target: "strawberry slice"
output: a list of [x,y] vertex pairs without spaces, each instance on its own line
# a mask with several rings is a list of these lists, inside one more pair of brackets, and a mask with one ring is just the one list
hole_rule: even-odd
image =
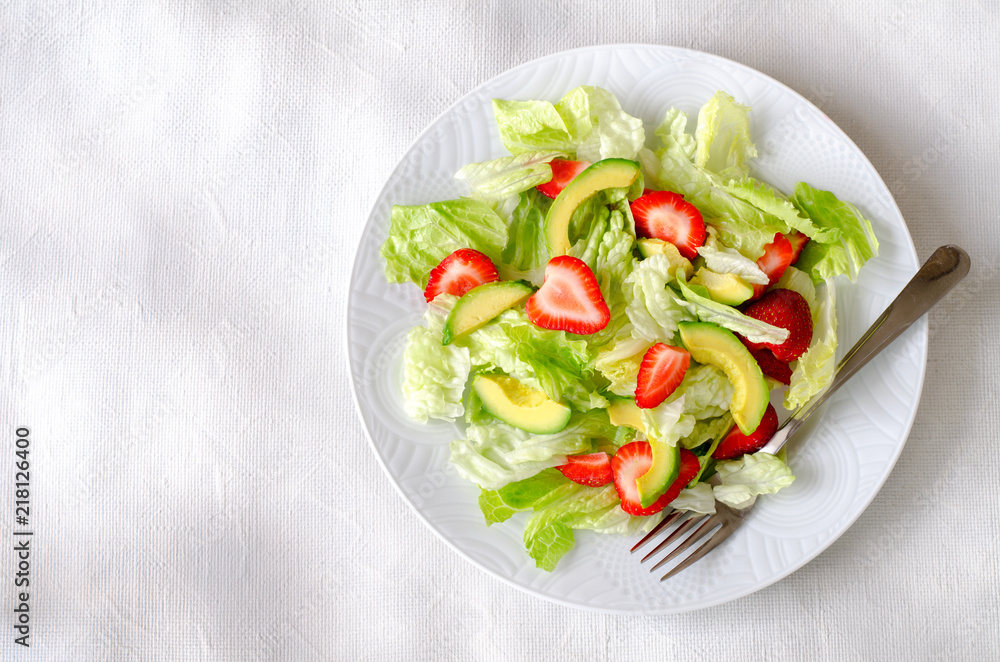
[[780,233],[776,233],[771,243],[765,246],[763,255],[757,260],[757,265],[768,277],[769,281],[767,285],[759,284],[754,284],[754,292],[751,299],[759,298],[768,288],[779,280],[785,271],[792,263],[797,255],[793,246],[786,235]]
[[654,408],[671,395],[683,379],[689,366],[691,357],[687,350],[662,343],[656,343],[648,349],[643,358],[639,369],[635,394],[636,405],[641,408]]
[[744,454],[757,452],[773,436],[778,426],[778,421],[776,412],[773,405],[769,404],[759,425],[750,435],[744,435],[735,424],[726,436],[719,444],[711,457],[719,460],[727,460],[736,458]]
[[682,195],[669,191],[651,191],[634,200],[630,206],[635,221],[636,233],[639,237],[655,238],[670,242],[676,246],[685,258],[694,259],[698,255],[697,248],[704,244],[706,236],[705,225],[701,214],[695,206],[685,200]]
[[752,351],[764,348],[770,349],[778,360],[786,362],[797,360],[808,348],[812,338],[813,328],[811,313],[808,304],[800,294],[792,290],[781,288],[770,290],[761,298],[748,306],[744,312],[747,316],[790,331],[789,337],[781,344],[767,343],[755,343],[741,337],[744,344]]
[[558,159],[553,159],[549,164],[552,170],[552,177],[550,181],[539,185],[536,188],[544,195],[550,198],[555,199],[570,182],[585,169],[591,165],[589,162]]
[[765,375],[770,377],[783,384],[790,385],[792,371],[788,363],[777,359],[769,349],[764,348],[750,350],[752,355]]
[[650,506],[646,508],[641,507],[636,480],[647,472],[652,463],[652,450],[648,441],[636,441],[622,446],[611,460],[615,488],[621,500],[621,508],[631,515],[642,516],[652,515],[660,511],[676,498],[680,492],[697,474],[700,469],[699,459],[688,449],[680,449],[680,464],[678,476],[662,495]]
[[610,483],[614,479],[610,457],[607,452],[600,451],[588,454],[572,456],[568,456],[565,464],[556,467],[565,477],[574,482],[591,487],[599,487]]
[[605,328],[610,320],[610,313],[593,272],[583,260],[563,254],[550,260],[546,267],[543,285],[525,303],[528,319],[537,326],[548,329],[565,331],[576,334],[592,334]]
[[803,249],[809,240],[809,237],[796,231],[794,231],[786,236],[792,247],[792,255],[791,264],[795,264],[797,261]]
[[428,303],[441,293],[447,293],[460,297],[473,288],[484,283],[498,281],[499,277],[496,267],[486,255],[473,249],[465,248],[455,251],[445,258],[431,271],[425,293],[425,298]]

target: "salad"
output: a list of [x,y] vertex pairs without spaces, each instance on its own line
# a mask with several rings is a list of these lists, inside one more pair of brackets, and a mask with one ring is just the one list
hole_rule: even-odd
[[627,114],[610,91],[581,85],[556,102],[493,100],[499,136],[510,155],[464,166],[455,176],[469,185],[467,197],[416,206],[394,206],[382,252],[389,282],[417,284],[428,302],[423,324],[408,333],[402,387],[407,415],[418,421],[460,421],[465,434],[450,443],[450,461],[459,475],[480,487],[478,502],[487,526],[513,520],[523,525],[525,550],[539,568],[551,571],[575,545],[574,530],[630,535],[649,529],[670,509],[713,513],[717,501],[740,509],[791,484],[795,477],[783,457],[758,452],[779,425],[776,407],[793,410],[827,388],[834,374],[836,346],[835,278],[852,278],[879,247],[870,224],[852,204],[802,182],[787,194],[753,177],[749,166],[756,155],[749,128],[749,109],[721,90],[705,103],[695,120],[671,107],[650,136],[641,120]]

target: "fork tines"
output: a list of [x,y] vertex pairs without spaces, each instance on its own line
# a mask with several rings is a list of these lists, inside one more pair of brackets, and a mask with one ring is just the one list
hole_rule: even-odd
[[660,552],[677,543],[676,547],[651,567],[649,572],[653,572],[667,564],[683,557],[684,553],[690,551],[689,555],[685,557],[674,567],[661,577],[661,581],[666,580],[695,562],[714,548],[726,538],[728,533],[721,530],[713,537],[708,536],[727,522],[722,512],[711,515],[692,513],[685,511],[674,511],[659,523],[630,550],[634,552],[670,529],[669,534],[641,559],[641,564],[651,559]]

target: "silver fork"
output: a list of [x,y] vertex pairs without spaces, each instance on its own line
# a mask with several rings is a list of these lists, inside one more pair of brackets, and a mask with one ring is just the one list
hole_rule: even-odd
[[[827,390],[795,411],[778,429],[761,451],[775,454],[830,395],[932,307],[968,273],[971,261],[965,250],[953,245],[946,245],[937,249],[838,365],[833,381]],[[683,556],[685,551],[694,550],[660,578],[662,582],[688,567],[727,539],[742,523],[751,511],[754,505],[738,510],[717,501],[715,515],[692,514],[685,511],[675,511],[666,517],[631,549],[633,553],[675,524],[679,525],[642,559],[642,564],[675,543],[676,547],[650,568],[651,572]],[[720,484],[718,477],[714,475],[708,482],[714,485]]]

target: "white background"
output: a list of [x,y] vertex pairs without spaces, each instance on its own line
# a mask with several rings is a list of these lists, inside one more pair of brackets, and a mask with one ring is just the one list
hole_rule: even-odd
[[[66,2],[6,3],[0,9],[0,505],[0,549],[13,547],[13,430],[31,428],[31,649],[13,646],[14,553],[0,555],[0,658],[21,660],[641,659],[694,660],[1000,659],[997,349],[1000,218],[1000,7],[995,3],[633,2],[605,11],[588,2]],[[974,260],[971,275],[931,315],[928,375],[915,425],[896,468],[864,516],[824,554],[789,577],[742,600],[683,616],[600,616],[547,603],[504,585],[463,561],[419,522],[378,467],[351,403],[343,338],[347,278],[362,224],[392,167],[423,127],[463,94],[508,68],[550,53],[586,45],[629,42],[670,44],[716,53],[758,69],[797,90],[830,116],[863,150],[896,196],[922,260],[943,242],[963,245]]]

